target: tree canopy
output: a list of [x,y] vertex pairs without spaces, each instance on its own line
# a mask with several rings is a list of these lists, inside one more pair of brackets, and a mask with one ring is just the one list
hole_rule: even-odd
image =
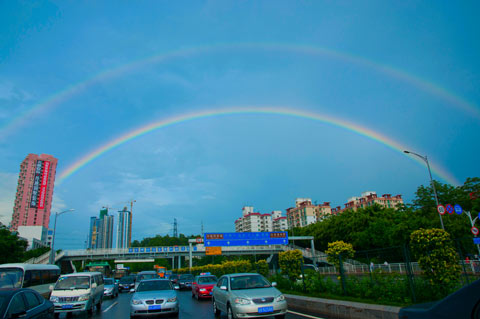
[[7,263],[16,263],[24,261],[24,256],[26,249],[28,245],[27,241],[20,239],[17,233],[10,232],[10,230],[4,225],[0,224],[0,264]]
[[[369,250],[402,245],[410,242],[410,233],[421,228],[427,229],[440,228],[440,222],[432,187],[428,186],[419,186],[412,204],[403,206],[396,210],[392,208],[382,208],[379,204],[355,211],[348,210],[338,215],[333,215],[323,221],[312,224],[302,228],[295,228],[291,233],[301,236],[314,236],[316,249],[324,251],[328,248],[328,243],[342,240],[352,244],[355,250]],[[470,211],[476,215],[480,209],[480,198],[472,199],[470,193],[480,191],[480,178],[468,178],[464,185],[456,187],[434,181],[440,204],[460,204],[465,211]],[[471,225],[466,214],[459,215],[455,213],[451,215],[447,214],[442,216],[445,229],[453,239],[471,237],[470,229]],[[462,248],[467,251],[473,250],[473,244],[471,238],[467,247]]]

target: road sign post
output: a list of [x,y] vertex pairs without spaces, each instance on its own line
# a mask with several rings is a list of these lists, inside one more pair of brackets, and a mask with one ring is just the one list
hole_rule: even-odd
[[445,213],[445,207],[442,205],[438,205],[437,208],[437,210],[440,215],[444,215]]

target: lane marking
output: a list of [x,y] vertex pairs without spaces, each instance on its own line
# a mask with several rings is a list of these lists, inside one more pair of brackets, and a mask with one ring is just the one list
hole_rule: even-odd
[[105,313],[115,306],[116,305],[118,304],[118,301],[116,301],[106,309],[102,312]]
[[289,310],[286,312],[301,316],[308,318],[315,319],[324,319],[326,318],[318,317],[314,316],[300,313]]

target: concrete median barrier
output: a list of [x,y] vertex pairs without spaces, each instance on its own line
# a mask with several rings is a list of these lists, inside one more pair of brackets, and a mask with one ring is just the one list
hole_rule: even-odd
[[378,318],[379,319],[398,319],[398,315],[401,308],[392,306],[377,305],[346,301],[309,297],[285,294],[288,304],[288,308],[291,310],[320,316],[320,317],[324,316],[329,318],[362,319]]

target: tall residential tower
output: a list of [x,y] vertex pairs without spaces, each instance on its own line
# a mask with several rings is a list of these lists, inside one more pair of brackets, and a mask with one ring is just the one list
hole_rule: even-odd
[[33,154],[29,154],[20,165],[20,170],[11,223],[11,230],[18,231],[18,226],[42,226],[48,229],[51,210],[52,201],[56,169],[58,160],[51,155],[43,154],[39,155]]
[[121,211],[119,211],[117,229],[117,233],[116,248],[126,248],[130,247],[130,239],[129,234],[131,237],[130,222],[131,216],[131,212],[127,210],[127,207],[123,207],[125,208]]
[[90,218],[90,233],[88,243],[88,248],[93,249],[108,248],[112,248],[113,240],[113,232],[114,216],[108,216],[108,209],[101,209],[99,218],[93,217]]

